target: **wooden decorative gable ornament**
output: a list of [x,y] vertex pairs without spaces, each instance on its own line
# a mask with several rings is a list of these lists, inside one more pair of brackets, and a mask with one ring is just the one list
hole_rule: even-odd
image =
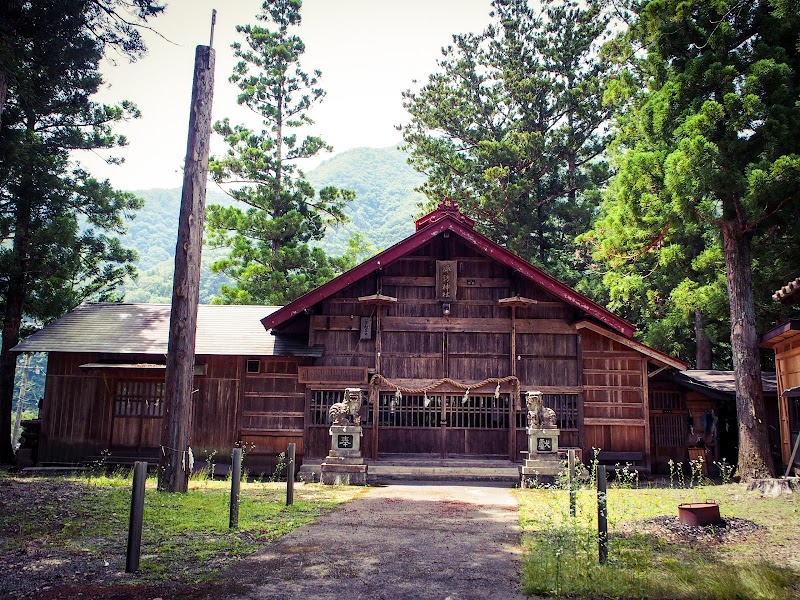
[[[439,235],[448,232],[456,235],[478,252],[503,264],[565,302],[579,309],[625,337],[631,337],[636,329],[633,325],[506,249],[474,230],[475,221],[462,213],[455,202],[446,198],[435,210],[417,220],[415,233],[352,269],[262,319],[264,328],[275,330],[310,308],[370,274],[411,253]],[[453,301],[457,293],[457,264],[453,265],[453,261],[438,261],[436,274],[437,298],[444,303]]]

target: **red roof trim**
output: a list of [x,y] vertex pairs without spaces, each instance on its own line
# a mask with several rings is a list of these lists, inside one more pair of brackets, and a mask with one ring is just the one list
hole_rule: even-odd
[[628,337],[633,335],[635,327],[630,323],[502,247],[455,218],[456,213],[447,213],[437,220],[422,228],[412,235],[356,267],[312,291],[264,318],[261,322],[268,329],[274,328],[328,297],[336,293],[374,271],[385,266],[420,247],[430,239],[447,230],[452,231],[482,253],[503,263],[568,303],[580,309]]

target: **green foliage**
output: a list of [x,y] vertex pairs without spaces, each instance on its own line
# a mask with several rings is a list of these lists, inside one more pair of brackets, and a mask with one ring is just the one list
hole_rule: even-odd
[[692,544],[657,536],[639,521],[665,515],[675,516],[678,503],[696,501],[693,493],[685,490],[649,489],[645,490],[613,489],[608,490],[609,554],[607,564],[600,565],[598,559],[596,491],[588,490],[577,492],[577,517],[570,518],[568,492],[552,490],[524,490],[517,492],[525,553],[522,569],[524,592],[534,595],[575,598],[730,599],[788,599],[796,596],[797,569],[763,560],[765,549],[778,548],[794,542],[798,513],[791,503],[762,499],[758,494],[742,494],[738,486],[720,486],[713,491],[725,508],[727,516],[748,518],[767,526],[770,531],[758,534],[756,544],[740,538],[730,550],[713,544]]
[[349,222],[328,228],[321,245],[329,254],[340,255],[348,249],[349,237],[360,232],[376,251],[381,251],[400,241],[414,232],[414,218],[420,215],[426,197],[413,189],[423,184],[424,178],[408,165],[408,154],[394,147],[383,148],[359,148],[344,152],[324,162],[307,174],[308,181],[317,188],[328,186],[353,190],[357,198],[344,209]]
[[547,1],[539,14],[525,0],[495,0],[492,24],[481,34],[454,35],[452,45],[444,48],[439,68],[418,91],[406,91],[404,104],[412,118],[402,132],[414,166],[428,177],[421,189],[433,204],[448,196],[458,202],[477,222],[477,227],[487,236],[568,283],[588,289],[592,282],[581,281],[588,274],[583,256],[575,253],[574,237],[588,228],[599,199],[598,190],[610,174],[602,157],[607,139],[605,131],[611,108],[603,102],[610,65],[597,54],[599,44],[606,38],[609,19],[603,2],[584,4]]
[[325,95],[317,85],[320,72],[307,73],[300,68],[299,59],[305,50],[302,39],[290,32],[301,23],[299,0],[289,1],[267,0],[257,19],[269,26],[253,25],[238,26],[237,31],[244,35],[246,44],[233,43],[235,55],[240,59],[230,79],[241,91],[237,101],[262,117],[264,129],[259,133],[244,125],[232,125],[227,118],[214,124],[214,131],[223,136],[229,148],[225,157],[211,159],[210,170],[216,182],[228,184],[227,191],[237,204],[233,206],[210,205],[207,217],[209,243],[213,246],[229,248],[228,256],[212,264],[213,271],[233,277],[235,284],[221,286],[222,302],[239,304],[283,304],[319,286],[346,268],[347,263],[332,259],[316,244],[323,238],[328,224],[345,222],[344,207],[353,197],[353,192],[329,186],[315,191],[295,165],[295,160],[314,156],[330,147],[318,137],[308,136],[300,140],[293,130],[313,123],[306,112]]
[[779,17],[770,1],[687,3],[670,0],[643,2],[636,13],[629,15],[632,27],[609,49],[629,66],[614,87],[629,103],[629,110],[618,115],[612,157],[619,171],[611,183],[593,231],[581,238],[593,248],[594,258],[605,265],[604,283],[610,290],[610,308],[644,327],[642,341],[694,363],[697,312],[701,317],[700,326],[713,343],[715,368],[732,368],[729,295],[723,238],[744,240],[751,253],[757,329],[762,330],[791,313],[771,301],[770,294],[800,271],[800,256],[795,250],[793,225],[800,214],[800,144],[796,133],[800,127],[800,109],[796,102],[800,77],[797,43],[799,30],[797,12]]
[[[1,34],[0,84],[9,86],[0,121],[0,237],[5,243],[0,246],[0,304],[3,310],[2,355],[0,359],[0,439],[7,440],[5,415],[10,412],[13,396],[15,359],[9,351],[27,331],[60,316],[86,299],[109,300],[118,298],[117,288],[125,277],[133,274],[134,253],[122,245],[119,238],[125,231],[124,220],[142,205],[132,193],[114,190],[107,181],[97,181],[74,160],[75,151],[110,149],[126,144],[124,137],[113,134],[113,124],[139,116],[136,107],[126,100],[117,105],[99,105],[91,100],[103,82],[97,67],[107,44],[117,45],[132,56],[137,52],[132,29],[117,21],[113,9],[119,3],[103,0],[47,0],[31,3],[5,3],[2,10],[14,11],[13,22],[5,20]],[[136,1],[142,20],[160,11],[149,0]],[[0,445],[0,460],[11,460],[10,447]]]
[[[325,237],[317,244],[328,254],[343,260],[342,267],[353,266],[365,258],[396,243],[413,233],[415,216],[424,197],[412,189],[423,180],[407,163],[407,155],[395,148],[360,148],[341,153],[309,172],[306,177],[315,189],[330,187],[353,189],[357,198],[345,207],[348,223],[326,228]],[[125,243],[137,252],[138,258],[135,264],[139,272],[137,279],[126,279],[123,290],[126,302],[170,303],[178,216],[180,204],[181,189],[135,190],[135,195],[143,199],[144,207],[128,225]],[[213,273],[209,265],[225,257],[225,250],[205,246],[201,266],[200,301],[208,304],[218,295],[222,283],[229,284],[233,281],[222,273]],[[207,192],[207,203],[225,206],[234,205],[230,197],[211,187]]]

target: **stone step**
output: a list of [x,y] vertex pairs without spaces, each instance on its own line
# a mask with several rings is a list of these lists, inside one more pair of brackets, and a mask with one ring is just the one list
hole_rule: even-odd
[[[519,465],[506,460],[437,459],[415,458],[398,459],[394,458],[390,460],[364,461],[368,465],[367,480],[371,483],[392,480],[466,481],[500,481],[512,484],[518,482],[520,478]],[[322,460],[306,460],[299,470],[298,477],[305,481],[319,481]]]

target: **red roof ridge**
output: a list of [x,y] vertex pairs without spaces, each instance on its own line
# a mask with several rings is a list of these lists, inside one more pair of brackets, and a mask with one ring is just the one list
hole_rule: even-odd
[[437,221],[445,216],[449,216],[458,220],[471,229],[474,228],[475,221],[466,215],[460,212],[459,205],[449,198],[446,198],[438,204],[437,208],[415,221],[416,231],[418,231]]

